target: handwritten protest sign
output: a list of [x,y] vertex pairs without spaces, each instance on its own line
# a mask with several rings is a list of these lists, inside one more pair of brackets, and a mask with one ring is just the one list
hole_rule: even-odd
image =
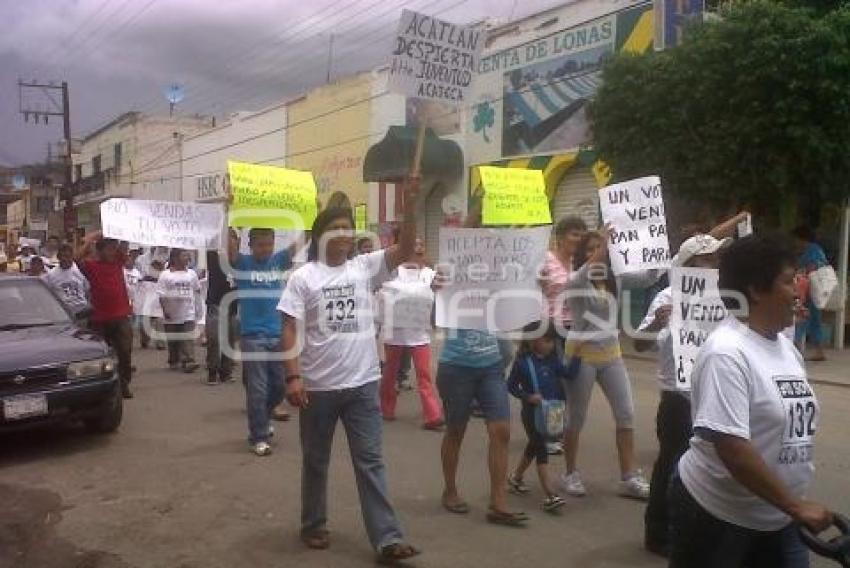
[[537,281],[539,268],[543,263],[550,235],[550,226],[521,229],[483,229],[443,228],[440,232],[440,262],[437,269],[448,284],[437,292],[436,307],[436,324],[441,327],[500,331],[515,330],[541,317],[542,297]]
[[389,90],[406,96],[458,104],[469,98],[472,80],[477,68],[479,56],[485,42],[480,30],[454,24],[408,10],[403,10],[390,63],[388,85]]
[[224,224],[224,210],[221,204],[210,204],[186,202],[175,202],[113,198],[100,204],[101,221],[103,236],[150,246],[162,246],[191,249],[208,248],[218,248],[221,238],[221,230]]
[[525,225],[548,224],[552,222],[548,198],[545,191],[545,184],[542,171],[513,168],[483,166],[479,168],[484,193],[482,209],[482,224],[487,225]]
[[354,210],[355,224],[355,228],[356,232],[361,233],[367,231],[367,206],[364,204],[360,204],[355,206]]
[[721,298],[718,286],[719,270],[674,267],[670,272],[670,282],[673,301],[673,309],[670,320],[670,329],[676,372],[676,385],[679,390],[690,390],[693,366],[700,348],[710,334],[727,316],[727,310]]
[[312,173],[308,172],[277,167],[229,161],[228,168],[233,199],[228,224],[233,227],[249,227],[283,229],[310,230],[317,215],[317,189]]
[[664,269],[670,267],[670,253],[664,204],[660,179],[656,176],[650,176],[604,187],[600,191],[600,206],[603,219],[606,224],[611,224],[614,230],[608,245],[611,263],[615,276],[652,269]]
[[383,284],[379,294],[380,314],[380,322],[385,326],[390,328],[413,329],[431,329],[431,318],[434,302],[434,294],[429,285],[423,282],[408,282],[390,281]]

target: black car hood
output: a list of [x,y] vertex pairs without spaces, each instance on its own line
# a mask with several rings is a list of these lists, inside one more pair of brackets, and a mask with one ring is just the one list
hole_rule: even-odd
[[109,348],[100,337],[69,324],[65,324],[4,331],[0,331],[0,373],[17,371],[32,367],[64,364],[70,362],[101,357],[109,354]]

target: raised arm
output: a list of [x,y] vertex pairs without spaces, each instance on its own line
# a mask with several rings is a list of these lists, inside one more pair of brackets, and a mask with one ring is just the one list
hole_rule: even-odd
[[719,240],[726,238],[734,237],[736,233],[738,224],[746,219],[750,212],[742,211],[731,218],[723,222],[710,230],[709,235]]
[[84,260],[90,256],[96,242],[102,238],[102,231],[96,231],[86,235],[81,244],[76,250],[74,255],[75,261],[80,262]]
[[401,264],[409,260],[414,255],[416,236],[416,219],[415,214],[420,182],[420,178],[416,176],[410,176],[405,180],[404,197],[404,217],[401,228],[398,242],[387,249],[385,259],[387,269],[390,273]]

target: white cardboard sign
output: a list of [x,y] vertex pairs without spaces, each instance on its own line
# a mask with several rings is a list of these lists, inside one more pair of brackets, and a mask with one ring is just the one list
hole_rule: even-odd
[[144,245],[191,249],[218,248],[220,244],[222,229],[226,220],[222,204],[141,200],[118,198],[112,198],[101,203],[100,208],[103,233],[105,237],[138,243]]
[[484,42],[482,32],[466,26],[461,26],[408,10],[403,10],[389,68],[388,87],[390,91],[410,97],[440,101],[456,105],[461,104],[470,97],[472,82]]
[[719,270],[675,267],[670,272],[670,281],[673,303],[673,309],[670,320],[670,328],[676,372],[676,387],[681,390],[691,390],[691,376],[695,361],[701,347],[710,334],[727,316],[728,312],[722,300],[718,286]]
[[659,177],[650,176],[604,187],[600,191],[600,206],[604,222],[611,225],[614,231],[608,244],[611,265],[616,276],[623,274],[655,269],[665,269],[670,267],[670,252],[662,188]]
[[542,296],[537,281],[544,259],[552,227],[547,225],[533,228],[513,229],[486,229],[442,228],[440,232],[440,263],[436,269],[448,283],[437,292],[436,307],[436,324],[443,328],[501,331],[517,330],[527,324],[540,319],[542,311]]

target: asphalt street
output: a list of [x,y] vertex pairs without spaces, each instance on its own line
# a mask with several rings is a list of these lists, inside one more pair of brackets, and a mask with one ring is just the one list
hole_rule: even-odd
[[[278,423],[273,456],[259,459],[247,450],[243,386],[238,382],[211,388],[201,383],[202,374],[186,375],[165,370],[165,352],[136,351],[135,399],[127,402],[123,427],[112,436],[92,437],[79,428],[64,426],[0,437],[0,568],[184,568],[316,566],[353,567],[375,564],[361,523],[358,501],[344,435],[338,430],[333,456],[330,493],[332,548],[323,552],[305,551],[298,538],[300,476],[297,422]],[[469,429],[461,463],[461,488],[474,510],[467,516],[450,515],[440,508],[441,477],[439,458],[440,434],[421,430],[416,393],[402,393],[397,421],[385,426],[384,448],[393,500],[411,540],[425,552],[413,565],[421,567],[465,567],[574,566],[583,568],[662,567],[666,563],[642,550],[644,504],[617,497],[613,422],[603,397],[597,389],[582,442],[580,466],[590,494],[582,499],[571,498],[558,517],[539,510],[541,495],[534,476],[528,478],[534,490],[529,497],[511,497],[513,506],[527,510],[532,518],[526,529],[511,529],[487,524],[486,442],[482,423],[476,420]],[[850,405],[850,388],[822,384],[816,386],[822,407],[816,449],[817,475],[812,496],[837,509],[850,513],[850,452],[846,413]],[[639,458],[648,476],[655,453],[654,418],[657,399],[653,362],[628,360],[637,401]],[[515,463],[525,442],[517,411],[514,415],[511,461]],[[555,457],[552,467],[562,470],[562,461]]]

